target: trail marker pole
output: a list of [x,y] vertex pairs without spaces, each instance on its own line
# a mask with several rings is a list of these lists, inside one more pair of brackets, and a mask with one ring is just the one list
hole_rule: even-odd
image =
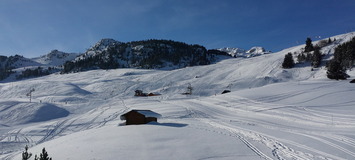
[[31,104],[32,92],[33,92],[36,90],[33,88],[25,95],[29,97],[30,97],[30,102]]

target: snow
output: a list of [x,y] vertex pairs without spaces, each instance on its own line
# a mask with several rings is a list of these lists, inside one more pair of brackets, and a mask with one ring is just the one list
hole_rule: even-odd
[[218,50],[226,52],[233,57],[239,57],[248,58],[258,56],[265,54],[269,54],[271,53],[270,51],[266,51],[263,47],[252,47],[251,49],[247,50],[245,50],[240,48],[224,47],[226,48],[222,48],[218,49]]
[[[355,103],[353,99],[355,88],[349,81],[355,77],[355,71],[349,71],[350,79],[343,81],[327,80],[324,67],[311,71],[310,65],[285,70],[280,67],[285,54],[301,51],[304,44],[275,53],[246,59],[228,59],[212,65],[189,67],[172,71],[127,69],[101,70],[59,75],[55,74],[38,78],[0,84],[0,159],[20,159],[25,145],[30,145],[29,152],[38,155],[44,146],[52,159],[193,159],[241,159],[245,160],[264,159],[284,159],[335,160],[355,159]],[[151,110],[163,116],[157,122],[144,125],[125,126],[119,116],[137,108],[143,110]],[[142,97],[133,96],[137,88],[146,92],[160,93],[162,96]],[[355,36],[355,32],[334,37],[340,44]],[[182,95],[190,83],[193,88],[192,95]],[[31,88],[35,88],[31,103],[26,95]],[[323,50],[332,52],[335,44]],[[225,89],[231,90],[230,94],[220,94]]]
[[32,59],[33,61],[38,63],[42,65],[49,66],[58,66],[63,65],[66,61],[70,61],[75,59],[79,54],[73,53],[67,53],[56,50],[52,50],[51,52],[45,55],[39,57],[33,58]]
[[86,57],[91,57],[101,53],[104,51],[107,51],[108,49],[109,48],[116,45],[117,44],[121,44],[122,42],[117,41],[113,39],[107,38],[103,39],[102,39],[89,49],[85,52],[87,53],[82,54],[75,58],[75,60],[85,59],[83,58]]
[[[62,108],[56,106],[52,104],[37,104],[25,102],[13,101],[1,101],[2,106],[0,108],[1,110],[0,115],[0,119],[2,119],[2,123],[9,125],[20,124],[34,122],[39,122],[64,117],[68,115],[69,113],[68,111]],[[22,112],[24,110],[27,112]]]
[[160,118],[161,116],[161,115],[152,111],[146,110],[137,110],[137,112],[146,116],[147,117],[153,117]]

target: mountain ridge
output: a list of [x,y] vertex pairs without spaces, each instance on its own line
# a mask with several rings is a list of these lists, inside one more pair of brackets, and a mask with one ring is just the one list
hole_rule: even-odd
[[[248,50],[237,48],[227,47],[216,49],[207,49],[200,45],[194,45],[176,41],[168,40],[160,40],[154,39],[138,41],[122,42],[109,38],[105,38],[100,40],[83,53],[67,53],[57,50],[53,50],[47,54],[36,58],[28,58],[18,55],[8,57],[4,56],[0,56],[0,80],[11,81],[16,80],[17,75],[21,75],[23,71],[28,70],[40,69],[44,72],[51,70],[50,73],[60,72],[63,73],[77,72],[98,69],[132,68],[151,69],[156,69],[171,70],[191,66],[212,64],[224,59],[233,58],[250,58],[271,53],[273,52],[265,50],[263,47],[253,47]],[[337,45],[326,46],[321,50],[328,60],[333,55],[335,46],[343,43],[343,39],[339,39],[333,43]],[[299,54],[303,50],[298,50],[293,53]],[[333,49],[327,49],[327,47],[333,47]],[[340,36],[333,36],[334,39]],[[320,43],[317,40],[314,44]]]

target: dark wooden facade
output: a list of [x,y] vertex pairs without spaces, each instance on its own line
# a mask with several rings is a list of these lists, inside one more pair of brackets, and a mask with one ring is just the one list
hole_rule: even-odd
[[126,120],[126,125],[142,124],[146,124],[150,122],[157,122],[157,119],[160,114],[154,112],[149,110],[132,110],[128,112],[122,115],[121,114],[121,119],[124,120]]

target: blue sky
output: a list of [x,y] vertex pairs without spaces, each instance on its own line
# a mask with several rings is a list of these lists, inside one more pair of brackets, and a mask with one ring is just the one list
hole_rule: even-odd
[[34,57],[46,54],[55,49],[67,52],[83,52],[102,38],[112,38],[119,41],[126,42],[137,40],[154,39],[168,39],[185,42],[189,44],[200,44],[209,49],[225,47],[236,47],[248,49],[254,46],[262,46],[268,50],[276,51],[304,43],[306,37],[310,37],[315,41],[317,36],[327,37],[348,32],[355,31],[355,0],[350,0],[0,0],[0,55],[13,55],[18,54],[27,57]]

